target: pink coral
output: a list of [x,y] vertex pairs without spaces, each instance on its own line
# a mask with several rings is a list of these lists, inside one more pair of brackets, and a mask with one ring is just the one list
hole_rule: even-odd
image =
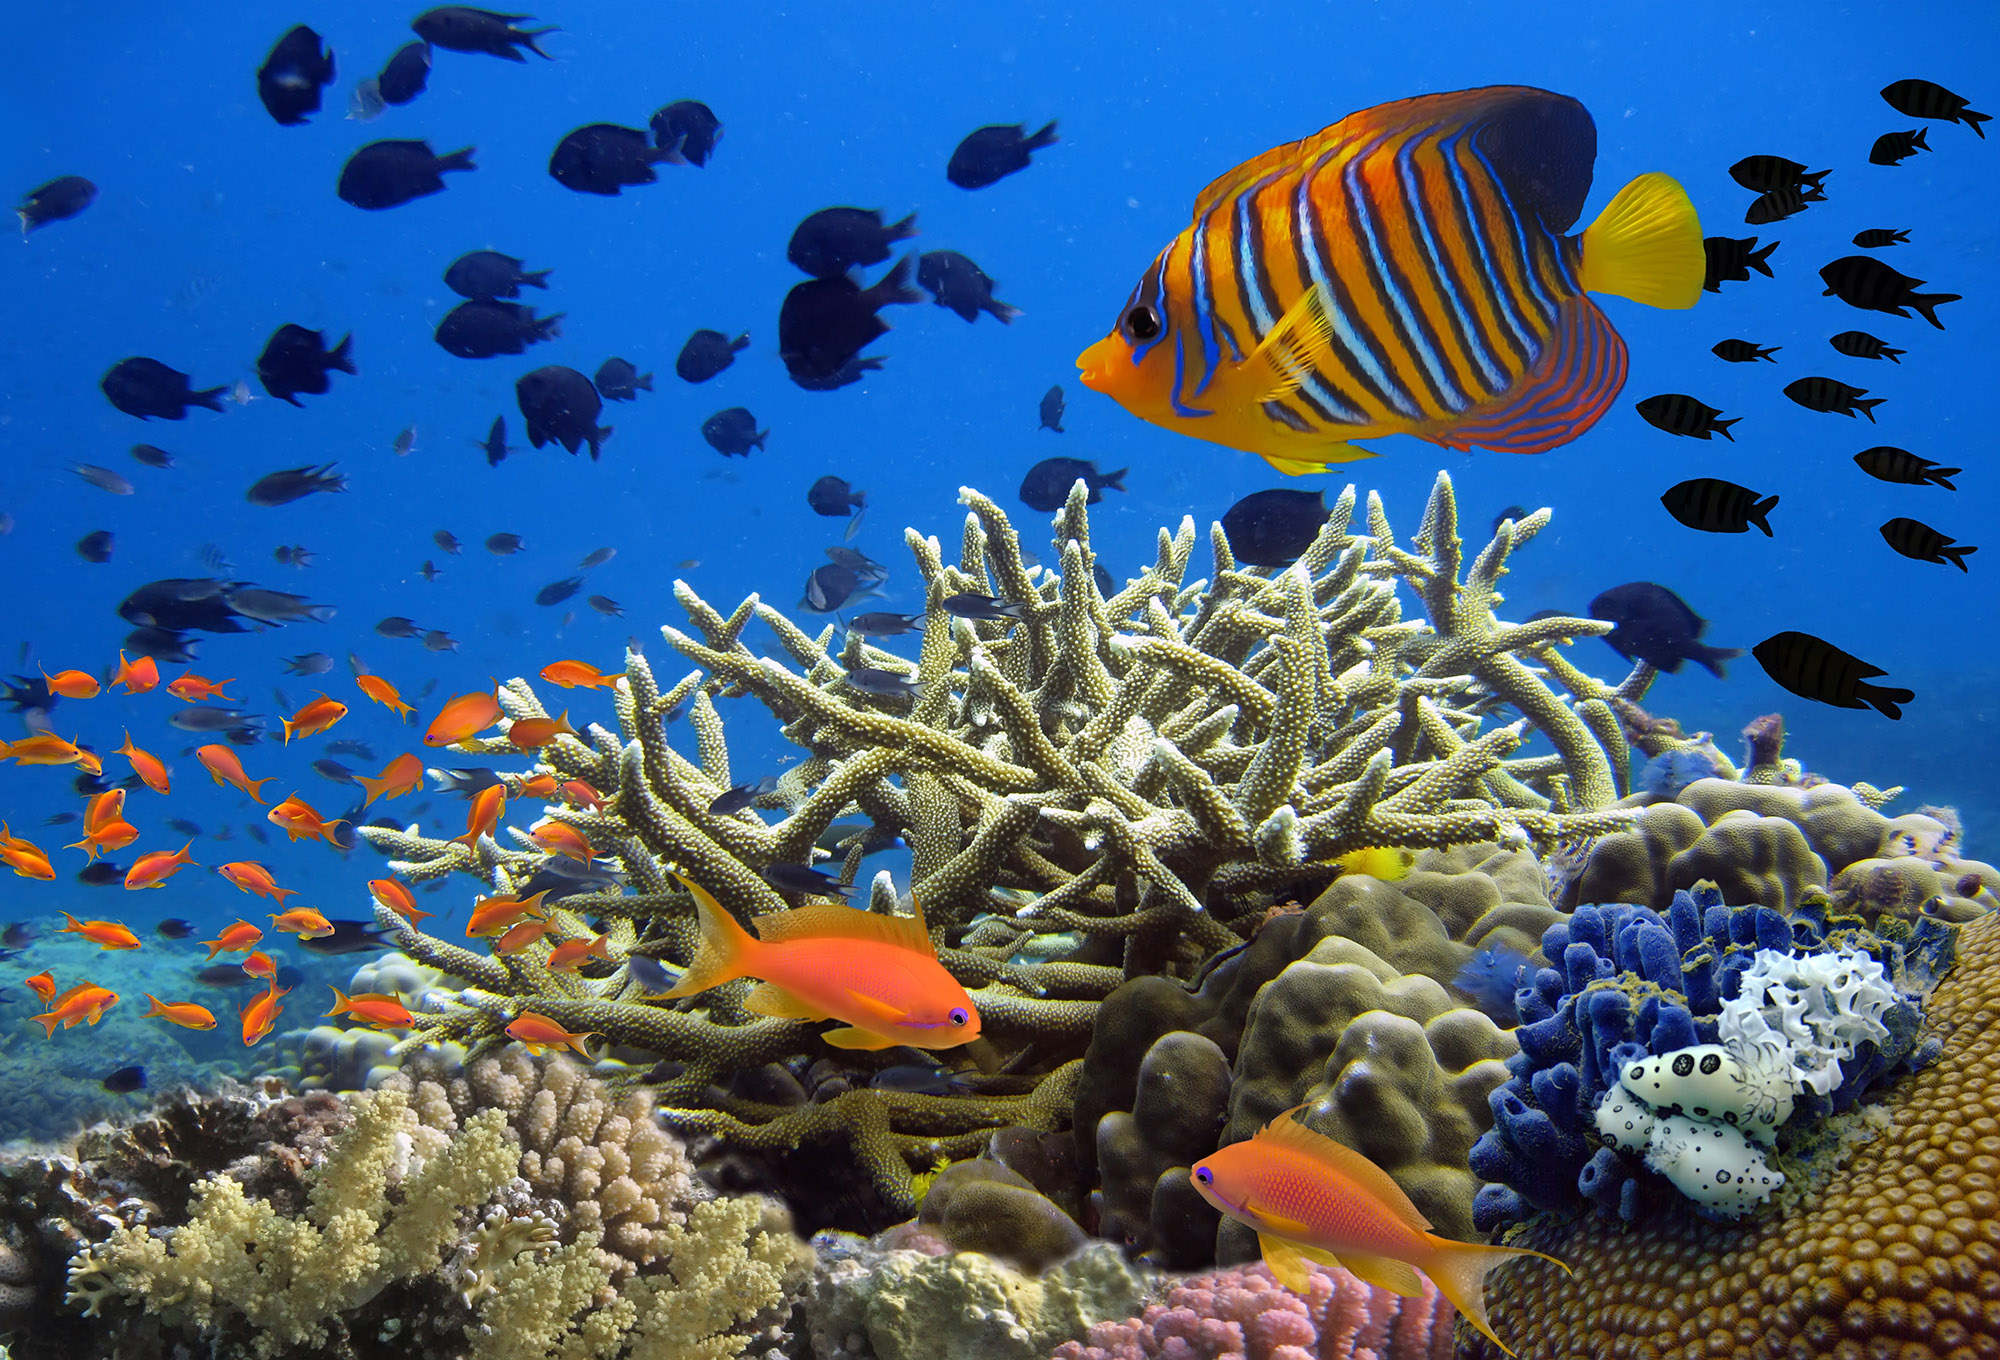
[[1364,1283],[1346,1271],[1313,1267],[1308,1296],[1303,1298],[1279,1286],[1262,1263],[1189,1278],[1170,1287],[1165,1303],[1149,1307],[1142,1318],[1094,1324],[1086,1342],[1066,1342],[1054,1352],[1052,1360],[1449,1360],[1453,1353],[1453,1308],[1426,1279],[1423,1295],[1407,1300]]

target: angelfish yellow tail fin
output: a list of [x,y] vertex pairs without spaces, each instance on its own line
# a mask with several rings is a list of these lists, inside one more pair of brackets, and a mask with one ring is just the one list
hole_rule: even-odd
[[1484,1282],[1486,1275],[1504,1262],[1522,1256],[1534,1257],[1554,1263],[1569,1273],[1570,1267],[1555,1258],[1528,1249],[1465,1243],[1427,1233],[1422,1237],[1433,1250],[1427,1257],[1414,1262],[1437,1286],[1440,1292],[1485,1336],[1509,1356],[1515,1355],[1492,1330],[1486,1312]]
[[1650,306],[1667,309],[1689,309],[1699,300],[1707,264],[1698,215],[1683,188],[1670,175],[1649,171],[1626,184],[1582,236],[1580,282],[1587,292],[1619,295]]

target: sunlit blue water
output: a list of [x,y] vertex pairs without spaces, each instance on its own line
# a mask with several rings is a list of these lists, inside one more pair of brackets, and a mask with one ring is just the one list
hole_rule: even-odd
[[[1964,574],[1894,556],[1874,526],[1908,513],[1976,545],[1991,535],[2000,481],[1987,450],[2000,278],[1993,250],[1999,144],[1931,123],[1933,151],[1892,170],[1866,164],[1876,134],[1911,125],[1875,93],[1905,75],[1937,79],[1991,110],[2000,13],[1985,5],[1416,5],[768,6],[550,5],[552,63],[438,53],[426,95],[368,125],[343,119],[350,89],[407,40],[412,7],[376,3],[177,7],[67,3],[21,8],[0,58],[0,184],[12,195],[71,172],[102,186],[89,213],[0,248],[0,447],[5,449],[3,670],[107,666],[127,629],[114,606],[143,581],[207,574],[195,551],[212,542],[245,578],[336,606],[333,622],[202,640],[198,665],[273,720],[324,685],[354,709],[332,736],[369,740],[382,763],[416,738],[352,689],[347,653],[429,702],[571,656],[614,669],[631,634],[670,678],[685,672],[658,637],[678,576],[725,610],[749,591],[788,608],[842,526],[807,509],[805,487],[830,471],[870,493],[859,547],[896,568],[883,609],[921,606],[900,534],[910,524],[956,547],[958,486],[978,485],[1038,525],[1012,493],[1030,463],[1057,452],[1134,470],[1092,521],[1113,570],[1151,560],[1155,526],[1209,518],[1277,478],[1261,461],[1146,426],[1073,384],[1073,356],[1108,329],[1128,288],[1213,176],[1359,108],[1415,93],[1509,81],[1578,96],[1599,123],[1594,213],[1634,173],[1664,169],[1689,187],[1710,234],[1777,237],[1776,271],[1673,314],[1607,301],[1633,359],[1620,405],[1584,438],[1545,456],[1454,455],[1402,438],[1350,472],[1408,538],[1437,469],[1449,469],[1476,532],[1504,505],[1553,506],[1555,526],[1520,556],[1508,590],[1516,618],[1640,578],[1667,583],[1713,620],[1710,641],[1746,648],[1781,628],[1813,631],[1882,666],[1919,695],[1902,722],[1809,704],[1777,690],[1746,656],[1723,683],[1698,670],[1660,680],[1650,704],[1734,749],[1743,722],[1778,709],[1809,767],[1965,808],[1972,854],[1994,852],[1993,545]],[[783,256],[794,223],[833,203],[919,213],[918,248],[963,250],[1026,315],[1009,328],[922,305],[891,310],[886,370],[835,394],[799,391],[776,359],[776,308],[797,277]],[[109,751],[125,729],[176,766],[172,798],[131,796],[142,849],[178,846],[168,815],[202,825],[196,859],[260,858],[330,915],[359,915],[380,857],[244,840],[255,807],[208,782],[158,693],[61,705],[55,727]],[[210,385],[248,379],[268,335],[286,321],[353,336],[360,371],[299,411],[274,400],[145,425],[109,407],[96,382],[118,358],[152,354]],[[728,129],[714,160],[608,200],[567,192],[545,173],[556,140],[592,120],[640,125],[666,101],[708,101]],[[657,392],[611,408],[603,461],[525,449],[490,469],[473,443],[500,412],[523,444],[512,381],[543,362],[592,371],[614,352],[657,374]],[[563,337],[520,358],[456,360],[430,338],[453,297],[439,275],[462,252],[490,245],[555,271],[552,291],[524,299],[566,314]],[[145,896],[75,886],[81,853],[56,850],[56,884],[0,879],[0,913],[260,919],[263,904],[196,870]],[[1884,260],[1966,300],[1946,307],[1944,332],[1823,299],[1815,270],[1877,225],[1913,230]],[[387,136],[477,148],[478,169],[433,198],[374,214],[335,199],[336,174],[356,146]],[[312,23],[336,49],[341,77],[309,126],[278,128],[255,99],[253,71],[292,22]],[[1689,476],[1721,476],[1782,497],[1775,537],[1696,535],[1665,516],[1659,492]],[[952,146],[976,125],[1056,119],[1063,139],[1026,172],[974,193],[943,179]],[[1749,228],[1728,165],[1756,151],[1832,168],[1827,202],[1778,227]],[[77,833],[41,819],[77,807],[68,770],[0,768],[0,816],[51,849]],[[1675,439],[1645,426],[1630,404],[1655,392],[1688,392],[1742,420],[1734,443]],[[1848,460],[1878,442],[1967,468],[1957,494],[1873,483]],[[351,795],[309,771],[316,742],[243,749],[245,764],[333,815]],[[350,493],[261,510],[242,493],[269,470],[330,461],[350,477]],[[623,603],[624,620],[534,605],[533,594],[604,544],[620,551],[587,585]],[[1780,389],[1819,372],[1888,398],[1875,425],[1799,410]],[[733,370],[699,388],[672,377],[673,355],[702,326],[754,338]],[[765,452],[724,461],[698,435],[706,415],[740,403],[773,431]],[[728,707],[740,778],[766,772],[785,749],[746,703]],[[1858,326],[1910,351],[1900,366],[1841,358],[1825,337]],[[390,614],[449,630],[461,649],[441,655],[372,632]],[[1783,346],[1778,365],[1727,366],[1707,351],[1730,335]],[[1035,403],[1052,382],[1069,388],[1068,434],[1037,432]],[[138,491],[112,498],[67,473],[72,461],[115,467]],[[315,650],[338,659],[319,681],[282,677],[279,659]],[[111,564],[84,565],[70,545],[100,527],[117,535]],[[125,450],[143,439],[177,455],[172,472],[138,466]],[[478,546],[496,530],[522,533],[530,550],[498,559]],[[1589,639],[1575,657],[1608,678],[1624,665]],[[432,797],[426,823],[459,830],[461,805]],[[319,554],[304,572],[271,560],[281,543]],[[609,704],[577,691],[573,715],[609,718]],[[431,542],[443,527],[467,544],[455,558]],[[398,459],[391,440],[414,424],[416,451]]]

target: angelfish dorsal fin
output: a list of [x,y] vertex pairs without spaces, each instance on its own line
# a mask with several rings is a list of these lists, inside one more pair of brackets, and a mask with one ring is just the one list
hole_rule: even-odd
[[1307,1154],[1328,1164],[1380,1201],[1400,1222],[1415,1231],[1426,1231],[1432,1226],[1392,1177],[1364,1155],[1306,1126],[1299,1117],[1309,1107],[1302,1105],[1278,1115],[1255,1136],[1272,1147],[1288,1147]]

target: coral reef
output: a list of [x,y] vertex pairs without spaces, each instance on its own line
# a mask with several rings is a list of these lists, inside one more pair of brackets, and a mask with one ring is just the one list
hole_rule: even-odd
[[[1675,1360],[1719,1355],[1887,1355],[1926,1360],[1992,1354],[2000,1310],[2000,1029],[1991,1024],[1993,997],[2000,992],[2000,918],[1989,916],[1958,929],[1956,964],[1928,998],[1929,1027],[1944,1040],[1941,1059],[1886,1088],[1881,1100],[1828,1123],[1809,1175],[1793,1178],[1765,1212],[1741,1224],[1711,1224],[1681,1204],[1666,1204],[1633,1224],[1592,1214],[1537,1217],[1508,1240],[1559,1256],[1574,1267],[1574,1276],[1509,1272],[1496,1276],[1487,1303],[1502,1336],[1534,1336],[1552,1356],[1640,1354]],[[1477,1339],[1466,1354],[1479,1360],[1496,1360],[1500,1353]]]

